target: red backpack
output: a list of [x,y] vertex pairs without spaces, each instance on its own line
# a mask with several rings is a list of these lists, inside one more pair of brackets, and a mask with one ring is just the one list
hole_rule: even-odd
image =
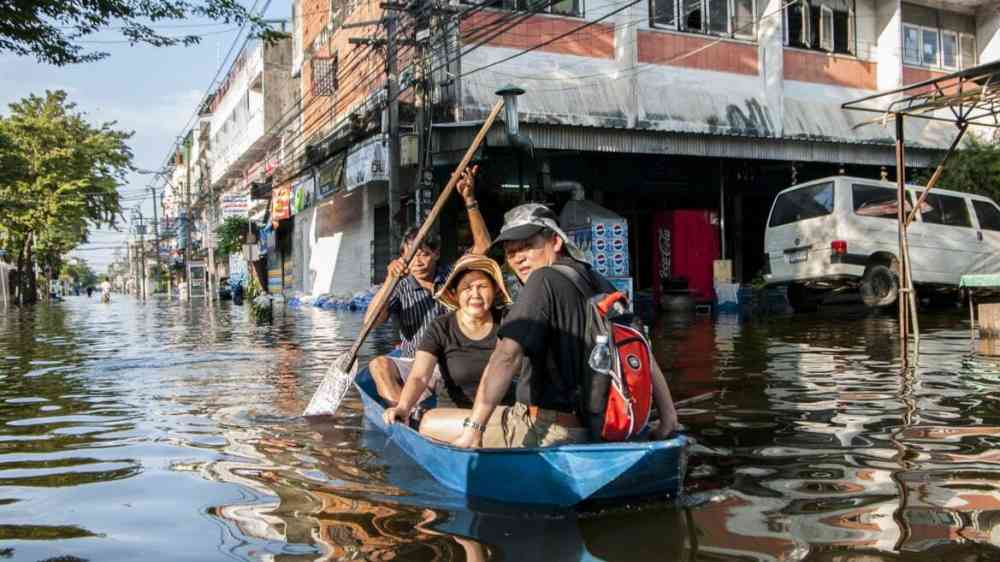
[[[652,358],[651,347],[644,334],[641,323],[635,315],[627,311],[627,298],[602,279],[607,290],[595,289],[593,280],[589,281],[572,267],[556,264],[553,268],[571,280],[576,287],[588,300],[585,334],[586,350],[583,365],[584,374],[581,380],[580,412],[593,437],[612,442],[628,440],[642,431],[649,419],[652,403]],[[610,355],[610,368],[607,372],[597,371],[591,368],[589,360],[601,336],[605,337]]]

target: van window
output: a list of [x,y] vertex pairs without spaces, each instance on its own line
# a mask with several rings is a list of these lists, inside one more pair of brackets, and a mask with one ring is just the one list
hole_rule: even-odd
[[774,227],[831,214],[834,204],[834,182],[828,182],[804,187],[783,193],[776,199],[772,211],[769,226]]
[[981,229],[995,231],[1000,231],[1000,211],[994,204],[987,202],[974,200],[972,201]]
[[932,192],[925,198],[926,204],[921,210],[922,220],[927,223],[940,224],[951,226],[971,227],[972,225],[965,199],[955,196],[936,194]]
[[[897,191],[891,188],[860,184],[852,184],[852,192],[853,208],[857,215],[883,218],[897,220]],[[912,209],[912,198],[911,193],[907,191],[907,200],[904,206],[906,213]]]

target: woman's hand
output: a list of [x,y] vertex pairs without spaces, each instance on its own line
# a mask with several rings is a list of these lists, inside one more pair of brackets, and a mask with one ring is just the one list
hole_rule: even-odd
[[476,203],[473,179],[478,170],[478,164],[464,169],[456,186],[456,188],[461,195],[467,207]]
[[396,421],[406,423],[410,416],[410,408],[403,408],[399,406],[394,406],[385,409],[383,416],[384,422],[389,425],[396,423]]

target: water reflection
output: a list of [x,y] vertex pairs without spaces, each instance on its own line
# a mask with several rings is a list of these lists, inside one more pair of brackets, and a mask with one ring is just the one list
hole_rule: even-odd
[[[440,487],[364,421],[359,402],[352,395],[334,420],[306,421],[298,416],[330,361],[351,344],[361,316],[305,309],[277,309],[274,326],[254,326],[240,307],[208,309],[156,302],[143,306],[122,298],[107,306],[72,296],[64,303],[0,316],[0,558],[24,559],[279,560],[538,560],[882,559],[998,556],[1000,511],[1000,402],[993,391],[1000,375],[999,359],[972,354],[967,321],[961,311],[924,317],[923,364],[913,370],[900,369],[893,317],[856,312],[743,321],[735,317],[666,319],[653,331],[658,360],[670,370],[678,399],[718,390],[713,399],[681,410],[682,421],[697,440],[687,482],[688,497],[677,506],[654,503],[588,507],[572,512],[517,512],[458,496]],[[387,350],[392,333],[382,328],[364,350],[366,356]]]

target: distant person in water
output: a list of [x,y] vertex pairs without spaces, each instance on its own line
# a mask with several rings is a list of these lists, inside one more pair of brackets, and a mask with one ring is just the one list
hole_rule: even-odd
[[[412,368],[417,347],[433,320],[447,312],[447,308],[434,299],[434,295],[439,285],[445,281],[451,269],[450,265],[439,263],[440,244],[436,238],[427,237],[420,244],[407,269],[401,258],[409,251],[415,240],[418,229],[414,228],[405,235],[400,250],[400,258],[391,262],[388,267],[390,274],[402,278],[389,298],[388,304],[375,320],[374,325],[378,326],[392,316],[400,333],[399,356],[378,356],[369,363],[369,368],[380,395],[394,406],[399,401],[403,386]],[[469,252],[475,254],[484,254],[490,245],[490,236],[474,195],[473,178],[478,168],[474,166],[464,171],[456,187],[465,204],[473,239],[473,245]],[[372,301],[379,301],[389,289],[389,284],[385,282]],[[371,307],[365,317],[366,323],[376,311]]]

